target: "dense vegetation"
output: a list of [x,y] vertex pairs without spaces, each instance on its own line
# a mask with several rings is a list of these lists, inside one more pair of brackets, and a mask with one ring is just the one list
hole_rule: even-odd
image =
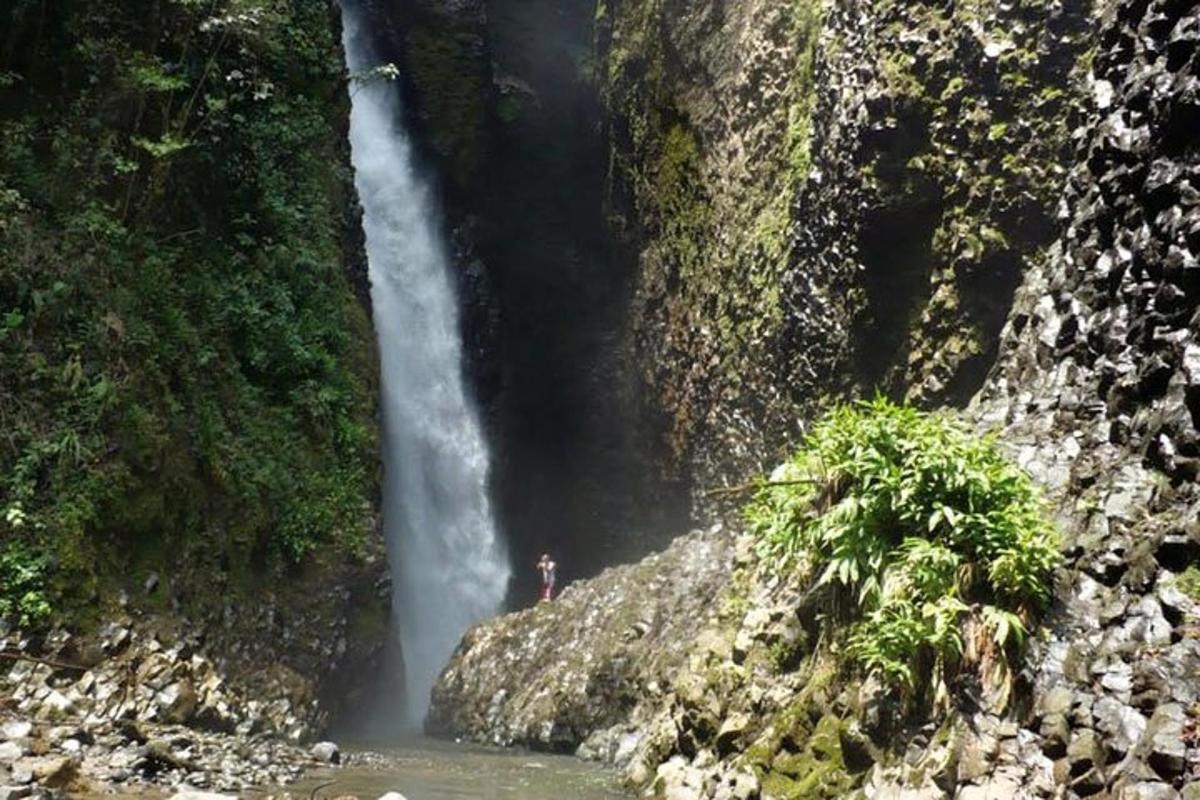
[[[844,646],[851,659],[889,684],[909,691],[927,686],[917,676],[944,677],[959,664],[965,649],[990,651],[992,664],[1003,668],[1025,634],[1031,614],[1049,599],[1050,576],[1058,560],[1058,542],[1029,477],[1001,455],[992,440],[977,437],[949,414],[927,414],[880,399],[836,408],[812,427],[801,450],[758,495],[746,512],[767,554],[797,568],[811,570],[818,583],[834,586],[856,606]],[[971,631],[986,634],[983,643],[965,640]]]
[[357,262],[344,141],[346,97],[332,6],[279,0],[136,0],[53,3],[13,0],[0,13],[0,326],[0,614],[33,622],[49,614],[49,602],[84,603],[113,575],[136,581],[161,565],[192,563],[246,576],[304,561],[319,544],[341,553],[357,549],[370,529],[375,477],[373,360],[368,315],[354,292]]

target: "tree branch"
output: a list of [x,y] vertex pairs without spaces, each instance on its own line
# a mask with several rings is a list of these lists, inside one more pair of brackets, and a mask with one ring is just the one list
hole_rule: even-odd
[[703,492],[703,497],[711,497],[735,495],[757,490],[762,488],[801,485],[818,485],[824,483],[824,480],[815,478],[805,478],[801,479],[774,481],[755,481],[729,487],[721,487]]

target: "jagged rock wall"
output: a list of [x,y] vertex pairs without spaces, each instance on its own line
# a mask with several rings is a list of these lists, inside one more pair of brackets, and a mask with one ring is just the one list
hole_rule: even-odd
[[1059,211],[1064,233],[1043,265],[1030,273],[1020,291],[1001,344],[1001,356],[976,409],[985,423],[997,428],[1028,470],[1051,489],[1064,535],[1069,568],[1060,581],[1051,634],[1034,652],[1034,720],[1047,756],[1066,759],[1067,782],[1075,794],[1173,797],[1175,789],[1196,779],[1200,654],[1196,615],[1200,572],[1200,406],[1200,262],[1200,9],[1191,3],[1162,1],[1114,3],[1104,16],[1094,59],[1089,121]]
[[592,0],[402,0],[370,3],[386,55],[400,67],[406,117],[442,199],[462,300],[467,367],[491,437],[496,508],[519,571],[513,589],[520,602],[536,596],[536,572],[528,567],[546,550],[554,551],[567,578],[594,574],[609,564],[638,557],[683,528],[687,511],[682,492],[655,477],[657,435],[641,422],[641,397],[620,345],[634,262],[609,233],[602,200],[607,168],[601,106],[592,73]]
[[965,402],[981,384],[1021,271],[1038,260],[1053,234],[1052,218],[1078,98],[1076,64],[1085,52],[1090,4],[972,2],[941,5],[901,3],[737,3],[622,0],[598,5],[598,51],[612,147],[612,204],[623,233],[640,253],[629,345],[637,370],[665,422],[674,468],[703,482],[768,466],[796,439],[803,420],[828,399],[877,388],[924,402]]
[[[484,739],[566,749],[621,765],[630,781],[657,797],[743,798],[812,797],[948,798],[1041,797],[1187,798],[1200,797],[1200,495],[1197,482],[1200,271],[1200,7],[1176,0],[1127,0],[1111,4],[1097,21],[1087,94],[1064,194],[1056,207],[1054,242],[1027,267],[999,343],[999,357],[968,414],[991,431],[1046,488],[1064,539],[1066,561],[1056,580],[1055,604],[1030,646],[1026,669],[992,693],[960,685],[946,714],[888,725],[877,687],[823,663],[808,592],[755,558],[751,542],[741,539],[729,573],[704,571],[718,582],[696,582],[709,603],[683,636],[677,619],[658,618],[687,587],[663,587],[634,623],[618,614],[591,616],[643,588],[633,569],[571,588],[569,617],[598,624],[564,628],[557,608],[544,607],[486,624],[468,636],[437,690],[434,718],[441,730]],[[506,653],[519,642],[533,643],[539,669],[508,682]],[[609,667],[630,662],[642,638],[669,655],[631,671]],[[672,548],[652,570],[687,580],[683,548]],[[583,725],[554,724],[571,716]],[[569,630],[569,647],[555,637]]]

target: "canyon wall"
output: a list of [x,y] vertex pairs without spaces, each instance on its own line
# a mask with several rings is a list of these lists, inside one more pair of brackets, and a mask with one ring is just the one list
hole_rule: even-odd
[[982,384],[1015,288],[1027,267],[1040,261],[1053,237],[1055,206],[1066,172],[1072,128],[1078,122],[1082,73],[1077,67],[1088,51],[1089,8],[1087,3],[960,3],[944,6],[889,2],[864,4],[616,1],[598,5],[598,68],[610,127],[612,209],[639,258],[628,343],[639,378],[665,417],[672,466],[704,484],[769,466],[793,445],[806,418],[831,399],[878,390],[925,404],[963,404]]
[[[6,3],[0,19],[0,418],[0,616],[32,633],[57,622],[74,630],[74,648],[108,621],[206,653],[249,697],[337,696],[338,668],[367,673],[386,637],[387,586],[378,521],[377,369],[358,210],[351,183],[346,135],[349,104],[336,7],[323,3],[247,8],[147,1],[79,4]],[[63,637],[16,637],[4,641],[53,658]],[[327,714],[304,699],[287,731],[312,730]]]
[[[1200,530],[1197,526],[1197,237],[1200,140],[1200,9],[1187,2],[1130,0],[1095,8],[1064,4],[955,4],[944,9],[876,3],[825,13],[816,50],[810,173],[798,194],[797,252],[830,233],[814,259],[798,261],[772,288],[807,280],[813,299],[831,275],[849,315],[801,349],[829,354],[833,379],[816,380],[816,397],[875,386],[926,403],[973,400],[965,412],[1043,486],[1065,545],[1051,609],[1030,641],[1023,670],[1005,679],[957,682],[940,711],[899,718],[871,678],[841,669],[821,636],[819,592],[763,557],[737,525],[681,539],[662,554],[569,588],[559,603],[490,622],[468,635],[435,694],[434,728],[483,740],[565,750],[617,764],[649,797],[794,797],[943,798],[1038,797],[1195,798],[1200,785],[1197,710],[1200,668]],[[753,138],[728,137],[716,105],[694,104],[683,173],[661,160],[689,128],[677,119],[612,141],[632,157],[630,195],[643,211],[634,345],[667,408],[682,409],[680,451],[700,471],[754,463],[790,434],[781,426],[755,454],[754,431],[770,431],[771,411],[737,418],[733,390],[709,401],[710,378],[689,383],[684,377],[720,366],[721,327],[706,325],[715,306],[683,299],[748,278],[753,258],[706,281],[696,271],[672,284],[673,270],[694,269],[721,245],[679,245],[680,209],[708,208],[708,203],[655,205],[655,175],[684,176],[687,192],[706,191],[705,169]],[[689,13],[639,17],[637,3],[611,7],[610,52],[658,82],[663,61],[628,59],[651,41],[685,67],[671,74],[687,88],[721,85],[702,69],[732,35],[759,42],[754,25],[787,13],[776,6],[750,23],[727,5],[689,4]],[[707,359],[671,359],[667,342],[704,343]],[[757,76],[750,46],[723,60],[727,68]],[[740,426],[749,434],[744,452],[709,444]],[[772,292],[746,292],[746,304],[763,309],[777,301]],[[770,360],[746,359],[739,379],[771,382],[753,368]],[[667,106],[633,99],[631,121]],[[742,114],[760,111],[761,91],[741,99]],[[736,143],[732,151],[699,147],[705,136]],[[802,420],[811,397],[801,393],[793,414]],[[703,400],[711,404],[700,425],[690,413]],[[698,614],[688,586],[709,599]],[[728,215],[693,228],[703,237]],[[837,167],[839,153],[860,159]],[[727,237],[753,234],[740,224]]]

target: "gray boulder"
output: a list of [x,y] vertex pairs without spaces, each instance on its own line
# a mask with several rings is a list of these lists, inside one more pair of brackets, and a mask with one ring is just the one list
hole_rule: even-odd
[[323,763],[334,764],[340,764],[341,760],[340,750],[337,744],[329,741],[324,741],[318,743],[313,746],[310,752],[313,758]]
[[0,764],[8,764],[17,760],[25,755],[25,749],[16,742],[11,741],[0,743]]

